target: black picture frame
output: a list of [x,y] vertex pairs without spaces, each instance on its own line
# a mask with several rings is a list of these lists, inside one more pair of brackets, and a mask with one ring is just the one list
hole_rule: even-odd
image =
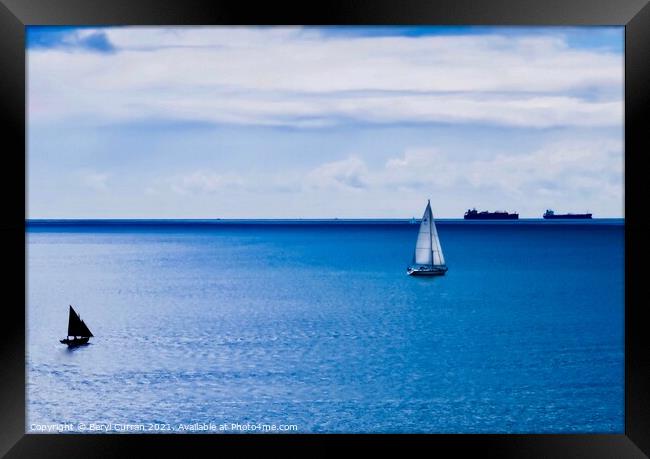
[[[326,450],[339,445],[381,448],[390,444],[401,446],[417,444],[435,452],[446,451],[504,457],[643,457],[650,454],[650,343],[643,318],[644,300],[644,261],[648,259],[648,211],[643,205],[650,188],[644,158],[650,151],[645,121],[650,118],[650,7],[647,0],[447,0],[434,2],[425,0],[344,0],[295,3],[280,1],[252,3],[241,0],[110,0],[0,0],[0,95],[4,174],[0,181],[4,205],[0,225],[4,264],[1,364],[0,453],[12,457],[134,457],[137,452],[187,454],[197,446],[269,449],[280,440],[285,445],[302,448],[317,444]],[[304,25],[349,24],[395,25],[400,24],[493,25],[625,25],[625,342],[625,433],[618,435],[292,435],[55,435],[25,433],[25,322],[26,278],[25,274],[26,158],[25,25],[118,25],[258,24],[300,24]]]

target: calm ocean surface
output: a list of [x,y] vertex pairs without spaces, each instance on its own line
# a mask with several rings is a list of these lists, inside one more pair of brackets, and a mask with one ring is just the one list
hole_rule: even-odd
[[[473,222],[438,222],[438,232],[450,272],[440,278],[411,278],[404,273],[413,253],[418,224],[271,224],[82,225],[30,224],[27,229],[27,430],[34,423],[161,423],[175,426],[180,423],[296,424],[299,432],[441,432],[450,433],[527,432],[624,432],[624,226],[621,222],[477,224]],[[71,351],[57,341],[67,334],[68,304],[72,304],[95,335],[90,345]]]

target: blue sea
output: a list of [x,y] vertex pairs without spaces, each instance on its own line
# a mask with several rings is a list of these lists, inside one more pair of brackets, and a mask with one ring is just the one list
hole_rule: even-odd
[[[518,221],[501,223],[437,221],[438,232],[449,270],[445,277],[415,278],[405,275],[414,250],[419,225],[397,221],[309,221],[297,222],[189,221],[27,222],[27,432],[40,432],[52,425],[69,424],[68,431],[91,432],[89,425],[108,426],[104,431],[144,431],[172,432],[199,431],[212,424],[208,432],[268,431],[265,425],[301,433],[623,433],[624,425],[624,220],[579,222]],[[74,306],[95,336],[88,345],[71,350],[58,342],[67,333],[68,305]]]

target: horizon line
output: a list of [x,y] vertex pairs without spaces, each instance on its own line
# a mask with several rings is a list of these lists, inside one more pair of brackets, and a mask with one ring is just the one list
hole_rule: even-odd
[[[212,222],[217,223],[221,222],[225,223],[234,222],[383,222],[404,222],[421,221],[422,217],[371,217],[359,218],[337,217],[311,218],[297,218],[292,218],[26,218],[25,223],[58,222],[68,222],[72,223],[77,222],[192,222]],[[457,221],[480,222],[508,222],[527,221],[564,222],[568,221],[572,222],[579,221],[584,222],[602,220],[625,220],[625,217],[593,217],[590,219],[557,219],[551,220],[540,217],[524,217],[512,220],[508,219],[471,219],[467,220],[462,217],[434,217],[434,221]]]

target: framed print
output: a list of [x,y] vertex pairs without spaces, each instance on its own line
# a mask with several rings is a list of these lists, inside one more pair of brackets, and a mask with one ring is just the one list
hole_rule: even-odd
[[115,456],[204,446],[266,447],[279,442],[291,446],[419,446],[505,457],[647,457],[648,451],[648,341],[643,329],[643,277],[647,235],[645,161],[650,8],[645,1],[544,3],[525,2],[332,2],[304,5],[158,1],[60,2],[1,0],[2,95],[6,167],[3,231],[7,266],[3,358],[1,449],[9,457],[65,457],[76,454]]

